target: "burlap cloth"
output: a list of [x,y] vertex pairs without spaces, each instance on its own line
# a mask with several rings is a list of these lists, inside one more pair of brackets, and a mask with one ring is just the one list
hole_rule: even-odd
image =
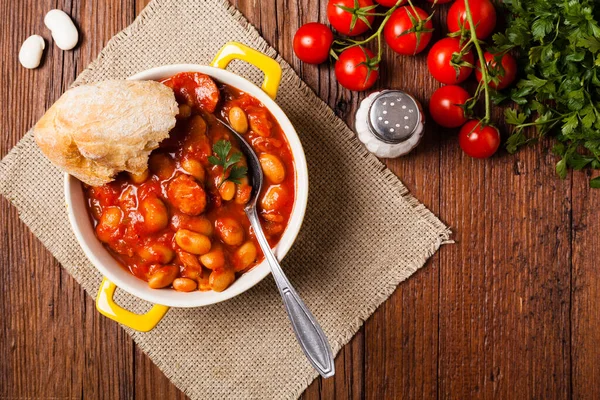
[[[335,353],[350,340],[366,318],[392,293],[397,285],[421,267],[449,236],[449,230],[428,210],[409,195],[399,180],[357,142],[353,133],[301,80],[235,9],[220,0],[154,0],[131,25],[112,39],[96,60],[76,79],[76,84],[107,79],[124,78],[151,67],[176,63],[208,64],[221,46],[229,40],[239,41],[277,58],[283,68],[283,79],[277,100],[296,128],[305,149],[309,168],[310,192],[307,212],[299,237],[283,263],[286,273],[324,329]],[[269,277],[252,289],[224,303],[197,309],[172,309],[156,328],[148,334],[127,330],[136,343],[180,389],[192,398],[297,398],[317,375],[305,358],[297,344],[273,281]],[[0,164],[0,191],[18,208],[21,218],[74,278],[94,297],[102,277],[85,257],[69,226],[64,202],[62,174],[41,155],[29,131]],[[148,305],[121,290],[117,296],[118,303],[137,312],[147,309]],[[259,83],[261,77],[253,68],[236,61],[230,69]]]

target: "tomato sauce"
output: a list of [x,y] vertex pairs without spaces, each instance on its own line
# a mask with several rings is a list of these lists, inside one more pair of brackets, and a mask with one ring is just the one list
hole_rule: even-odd
[[[176,125],[170,134],[150,156],[148,170],[138,176],[126,172],[119,174],[113,182],[99,187],[84,186],[89,211],[97,236],[117,260],[135,276],[146,281],[154,288],[172,287],[181,291],[204,290],[223,291],[241,274],[261,262],[264,258],[244,211],[252,189],[246,176],[235,177],[233,170],[243,171],[247,163],[233,134],[220,124],[219,120],[231,125],[242,134],[259,155],[266,180],[259,196],[259,215],[263,229],[272,247],[278,243],[289,221],[295,197],[295,171],[291,149],[280,126],[263,104],[252,96],[199,73],[181,73],[161,82],[174,90],[180,108]],[[215,150],[224,144],[230,148],[223,160]],[[226,168],[222,162],[232,157],[240,159]]]

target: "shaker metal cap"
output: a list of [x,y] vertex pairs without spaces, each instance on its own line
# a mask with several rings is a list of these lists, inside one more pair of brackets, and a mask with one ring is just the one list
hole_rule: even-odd
[[412,96],[400,90],[385,90],[378,94],[371,104],[369,109],[368,120],[369,130],[379,139],[387,143],[399,143],[404,141],[411,137],[421,122],[421,113],[418,105]]

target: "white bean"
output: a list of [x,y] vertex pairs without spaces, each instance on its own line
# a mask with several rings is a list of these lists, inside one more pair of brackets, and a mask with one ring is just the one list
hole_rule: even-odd
[[23,67],[30,69],[34,69],[38,67],[41,61],[42,54],[45,47],[45,41],[41,36],[37,35],[32,35],[25,40],[21,46],[18,57],[20,62]]
[[77,29],[69,15],[62,11],[57,9],[53,9],[47,13],[44,19],[44,23],[49,30],[51,31],[53,39],[58,47],[63,50],[69,50],[75,47],[77,44],[79,37]]

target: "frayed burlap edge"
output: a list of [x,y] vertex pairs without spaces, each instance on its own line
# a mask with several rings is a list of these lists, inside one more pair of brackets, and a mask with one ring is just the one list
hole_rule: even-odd
[[[315,95],[311,88],[306,85],[292,69],[288,63],[262,38],[258,32],[237,9],[225,0],[217,0],[247,32],[254,48],[277,59],[284,71],[284,78],[287,82],[297,86],[304,94],[317,97],[322,113],[321,117],[332,123],[336,130],[342,133],[340,139],[343,143],[353,148],[364,158],[365,162],[379,169],[380,178],[399,192],[420,218],[432,227],[438,234],[438,239],[421,259],[415,261],[406,268],[408,273],[393,273],[392,278],[386,283],[372,300],[371,304],[365,304],[363,308],[358,310],[358,317],[347,325],[337,338],[332,338],[332,347],[336,355],[344,345],[348,343],[368,318],[394,291],[399,284],[423,265],[443,244],[450,243],[451,230],[447,227],[429,210],[409,193],[407,189],[397,177],[378,159],[365,149],[343,121],[337,117],[327,104]],[[161,6],[164,0],[153,0],[142,11],[133,23],[112,38],[98,56],[78,77],[73,86],[85,82],[87,78],[102,61],[106,53],[110,52],[119,45],[122,40],[135,33],[156,14],[160,13]],[[311,377],[292,388],[289,398],[298,398],[317,376],[316,371]],[[166,370],[164,365],[158,360],[155,364],[179,390],[189,396],[188,389],[182,386],[173,374]],[[0,166],[0,189],[3,193],[7,192],[4,186],[7,162],[2,162]],[[10,160],[25,144],[20,141],[13,150],[18,150],[9,153],[4,161]],[[19,213],[20,219],[27,225],[36,225],[36,222]],[[135,341],[135,335],[133,331],[126,328]],[[14,201],[11,197],[7,196],[7,200]],[[41,241],[46,238],[38,237]]]

